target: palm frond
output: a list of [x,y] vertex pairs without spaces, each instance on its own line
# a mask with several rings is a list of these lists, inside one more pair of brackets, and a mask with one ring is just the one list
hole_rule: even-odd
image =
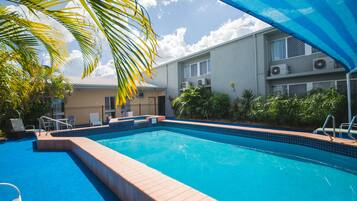
[[40,48],[39,41],[46,48],[51,58],[52,64],[56,67],[63,62],[67,55],[66,49],[63,42],[59,41],[61,37],[61,33],[48,25],[42,23],[36,22],[26,19],[15,12],[12,12],[5,8],[0,6],[0,40],[14,50],[19,50],[26,51],[23,54],[27,53],[27,57],[32,54],[33,57],[38,58],[37,52],[35,50]]
[[87,70],[93,71],[97,65],[99,61],[101,55],[100,54],[101,51],[97,40],[95,27],[80,13],[77,13],[78,7],[74,6],[70,7],[66,7],[66,4],[72,0],[49,0],[45,1],[41,0],[8,0],[8,1],[26,6],[33,14],[37,15],[41,13],[56,21],[66,28],[70,32],[77,42],[83,55],[84,67],[85,71],[89,71]]
[[[151,76],[154,59],[157,54],[157,41],[155,32],[152,28],[150,20],[144,8],[134,0],[118,1],[120,0],[105,0],[101,1],[91,0],[79,0],[83,7],[89,14],[100,30],[106,38],[111,48],[117,75],[118,87],[117,99],[117,104],[122,105],[126,103],[127,99],[132,99],[137,92],[137,87],[135,86],[143,80],[143,75]],[[88,75],[92,72],[92,68],[87,70],[84,75]]]

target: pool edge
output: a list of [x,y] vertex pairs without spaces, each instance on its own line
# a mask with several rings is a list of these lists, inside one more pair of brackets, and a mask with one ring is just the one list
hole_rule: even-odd
[[53,137],[49,135],[47,136],[38,136],[37,143],[37,149],[44,151],[71,151],[113,192],[122,200],[133,200],[137,201],[146,200],[190,200],[194,201],[203,200],[215,200],[207,195],[172,178],[140,162],[104,146],[90,139],[82,137]]

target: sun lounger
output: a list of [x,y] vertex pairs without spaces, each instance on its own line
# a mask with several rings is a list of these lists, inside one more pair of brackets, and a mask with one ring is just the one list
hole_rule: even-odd
[[14,119],[10,119],[11,124],[12,128],[11,132],[13,133],[15,138],[17,138],[21,137],[30,133],[32,134],[32,133],[36,132],[35,127],[34,125],[30,125],[24,126],[23,121],[21,118],[12,118]]
[[102,122],[99,117],[99,113],[90,113],[90,125],[93,126],[98,126],[102,125]]

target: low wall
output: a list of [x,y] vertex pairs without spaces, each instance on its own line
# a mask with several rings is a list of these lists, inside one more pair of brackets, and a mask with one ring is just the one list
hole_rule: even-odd
[[210,200],[214,200],[214,199],[192,188],[169,177],[163,174],[158,171],[147,166],[142,163],[128,157],[87,138],[79,137],[69,137],[71,138],[61,137],[44,136],[38,138],[37,145],[37,149],[45,151],[62,151],[72,151],[98,178],[122,200],[135,201],[162,200],[189,200],[193,201]]

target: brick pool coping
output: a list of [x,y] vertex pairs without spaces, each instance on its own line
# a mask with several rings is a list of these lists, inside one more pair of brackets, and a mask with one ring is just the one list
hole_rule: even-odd
[[53,137],[49,135],[42,136],[38,136],[37,145],[37,150],[50,151],[72,151],[98,178],[122,200],[136,201],[147,200],[160,200],[181,201],[185,200],[196,201],[205,201],[214,200],[214,199],[188,186],[169,177],[154,169],[149,167],[142,163],[113,150],[85,137]]
[[[180,121],[174,120],[167,120],[167,119],[162,121],[162,122],[167,123],[171,123],[184,125],[201,126],[216,128],[230,129],[233,130],[246,131],[250,132],[267,133],[277,135],[282,135],[297,136],[305,138],[308,138],[321,141],[333,143],[346,145],[350,146],[357,147],[357,141],[353,140],[338,138],[333,138],[333,140],[330,139],[330,137],[323,135],[315,134],[307,132],[294,131],[290,131],[274,129],[260,128],[252,127],[248,127],[235,125],[215,124],[201,122],[197,122],[178,120]],[[248,134],[247,137],[249,137]]]
[[[53,136],[49,132],[46,136],[43,132],[41,135],[37,134],[37,149],[45,151],[72,151],[98,178],[122,200],[133,200],[137,201],[146,200],[189,200],[193,201],[206,200],[216,200],[154,169],[149,167],[142,163],[111,149],[85,137],[59,137]],[[312,134],[313,133],[278,130],[270,129],[239,126],[218,124],[214,124],[199,122],[168,120],[161,118],[159,122],[168,123],[172,123],[180,125],[187,125],[235,130],[259,133],[268,133],[277,136],[296,136],[330,143],[357,147],[356,141],[338,138],[331,140],[328,136]],[[71,131],[77,132],[94,130],[105,128],[109,126],[100,126],[96,127],[72,129]]]

